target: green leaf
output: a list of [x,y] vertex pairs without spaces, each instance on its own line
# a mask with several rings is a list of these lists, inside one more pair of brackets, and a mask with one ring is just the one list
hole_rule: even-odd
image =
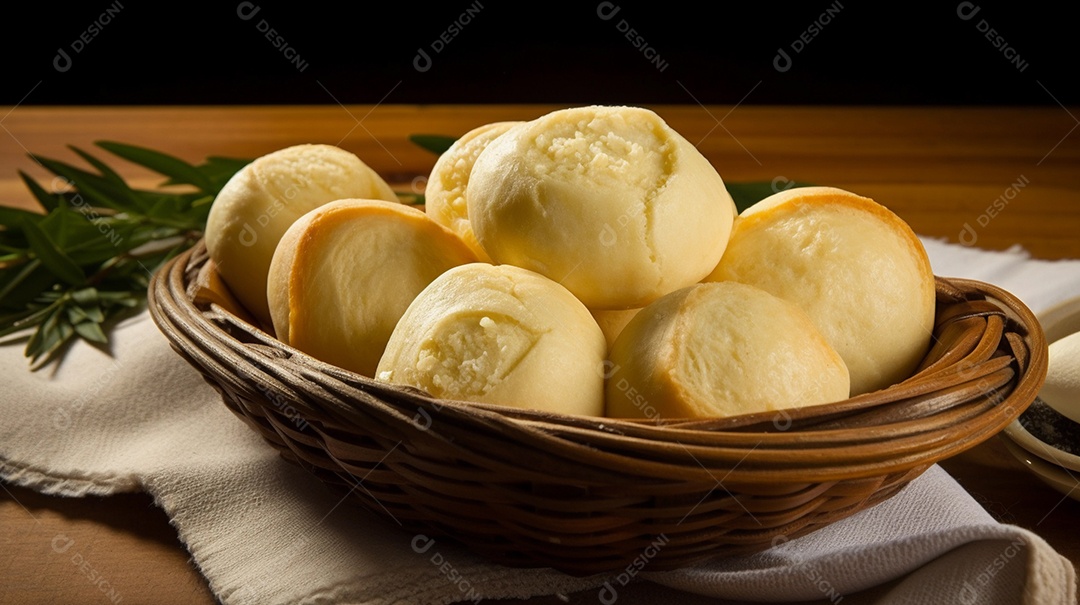
[[401,203],[407,205],[424,205],[426,201],[424,194],[413,193],[409,192],[395,192]]
[[65,308],[70,324],[75,325],[89,319],[89,316],[83,308],[76,306],[70,306],[70,305]]
[[88,287],[71,292],[71,299],[79,305],[84,305],[96,304],[99,300],[98,292],[96,288]]
[[234,175],[253,160],[247,159],[233,158],[218,156],[209,156],[205,162],[197,167],[205,176],[215,183],[216,187],[212,193],[217,193]]
[[444,154],[457,139],[446,135],[426,134],[414,134],[409,136],[410,141],[420,147],[437,155]]
[[23,228],[31,248],[38,260],[55,276],[73,285],[82,284],[86,279],[84,272],[74,261],[55,245],[35,222],[26,219],[23,224]]
[[62,196],[48,192],[26,173],[19,169],[18,174],[42,207],[48,212],[53,210],[59,206]]
[[87,239],[67,247],[66,252],[81,267],[90,267],[100,265],[113,258],[125,254],[145,241],[136,239],[138,226],[128,223],[118,223],[115,228],[111,227],[105,230],[104,234],[96,236],[92,239]]
[[40,360],[43,362],[51,359],[56,352],[63,346],[69,342],[75,334],[73,327],[64,319],[59,319],[54,327],[44,334],[37,350],[31,355],[31,363],[36,363]]
[[27,343],[25,355],[35,361],[59,340],[62,338],[62,332],[60,328],[61,320],[60,314],[62,309],[59,305],[49,307],[49,312]]
[[[82,319],[88,319],[99,324],[105,320],[105,314],[102,310],[100,303],[100,299],[96,288],[90,287],[72,291],[70,295],[71,300],[77,305],[68,308],[77,310],[76,316]],[[72,323],[77,325],[78,322],[73,319]]]
[[130,292],[99,292],[99,298],[103,301],[125,307],[136,307],[141,301],[140,299]]
[[228,173],[236,173],[254,160],[250,158],[239,158],[223,156],[208,156],[205,162],[198,167],[202,170],[216,172],[221,174]]
[[147,210],[147,216],[154,218],[169,220],[176,215],[181,214],[188,205],[184,200],[176,198],[164,198],[159,200],[151,207]]
[[812,186],[806,183],[786,181],[782,187],[774,182],[745,182],[739,183],[725,182],[725,186],[735,202],[738,212],[741,213],[754,204],[763,199],[778,192],[795,187]]
[[132,237],[140,226],[138,222],[117,216],[99,216],[91,209],[87,209],[88,214],[71,209],[62,209],[53,212],[38,224],[41,230],[61,249],[81,267],[100,263],[114,256],[122,254],[143,243]]
[[0,318],[0,338],[21,330],[34,323],[45,316],[50,311],[49,307],[38,308],[36,307],[31,307],[18,312],[5,315]]
[[38,226],[58,247],[65,248],[72,244],[96,237],[100,235],[86,216],[80,212],[68,207],[61,207],[51,212],[41,220],[36,222]]
[[105,344],[109,341],[101,328],[99,323],[94,321],[84,321],[79,323],[74,323],[74,330],[79,336],[88,341],[92,342]]
[[35,160],[52,172],[67,179],[76,188],[78,201],[74,205],[82,207],[88,204],[101,207],[114,209],[118,211],[130,211],[141,212],[140,201],[127,186],[121,186],[105,178],[56,160],[40,156],[34,156]]
[[106,314],[102,311],[101,306],[95,305],[85,308],[84,310],[88,318],[92,321],[99,323],[105,322]]
[[196,167],[183,160],[167,154],[146,148],[109,141],[97,141],[95,144],[118,156],[168,177],[175,183],[192,185],[203,191],[211,192],[217,190],[214,182],[206,176]]
[[90,154],[77,147],[69,145],[68,147],[101,173],[104,178],[119,186],[127,187],[126,181],[117,173],[113,169],[103,162]]
[[45,215],[13,207],[0,206],[0,226],[10,229],[22,230],[22,221],[27,220],[37,222],[45,218]]

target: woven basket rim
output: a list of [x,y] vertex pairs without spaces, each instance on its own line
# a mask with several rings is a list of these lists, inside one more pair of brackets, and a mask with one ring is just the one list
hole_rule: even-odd
[[[1007,397],[973,417],[969,437],[961,443],[940,443],[922,456],[911,457],[913,448],[942,430],[922,418],[891,423],[887,442],[873,436],[862,426],[833,428],[809,432],[777,430],[776,421],[780,416],[785,422],[842,413],[875,403],[882,393],[917,391],[919,385],[929,382],[918,373],[903,382],[883,390],[832,403],[718,419],[687,418],[633,419],[581,416],[491,404],[438,399],[414,388],[389,384],[325,363],[276,340],[272,335],[234,315],[218,305],[211,305],[210,314],[216,319],[252,329],[264,346],[278,349],[266,357],[299,360],[305,370],[359,388],[377,397],[401,397],[415,401],[416,408],[439,413],[444,418],[462,415],[480,417],[503,430],[519,429],[523,440],[535,432],[588,435],[600,445],[608,439],[626,444],[626,440],[673,443],[694,455],[705,455],[719,435],[735,435],[758,444],[759,459],[766,459],[770,448],[782,449],[803,446],[823,453],[828,446],[847,449],[853,460],[860,460],[874,469],[851,466],[848,473],[826,472],[834,480],[899,471],[924,458],[936,461],[955,454],[1004,429],[1030,402],[1017,402]],[[999,305],[1007,316],[1038,342],[1041,338],[1041,328],[1035,316],[1017,297],[997,286],[969,279],[936,277],[939,287],[974,288]],[[1036,393],[1045,375],[1047,360],[1045,345],[1034,347],[1013,391]],[[176,300],[189,315],[185,318],[226,342],[233,338],[199,309],[189,297]],[[176,268],[185,266],[195,256],[206,252],[203,242],[173,260],[159,275],[168,275],[176,291],[186,291],[189,285]],[[155,319],[167,334],[170,328],[159,305],[164,278],[155,276],[151,297]],[[342,421],[359,423],[364,419],[351,407],[331,406],[326,410]],[[811,463],[799,470],[807,481],[824,479]],[[867,441],[874,451],[862,455],[850,446]],[[787,473],[777,471],[772,480],[782,480]],[[882,459],[893,458],[893,464],[881,466]],[[881,443],[893,444],[896,448],[884,450]],[[760,431],[745,430],[756,425]]]

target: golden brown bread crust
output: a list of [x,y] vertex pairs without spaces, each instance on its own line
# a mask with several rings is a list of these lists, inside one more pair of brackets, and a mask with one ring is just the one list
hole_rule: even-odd
[[674,292],[647,306],[627,325],[611,350],[612,374],[606,385],[607,415],[615,417],[675,418],[692,417],[722,417],[805,406],[846,399],[850,388],[846,365],[805,314],[793,304],[754,287],[734,282],[699,284]]
[[419,292],[445,270],[477,259],[455,234],[430,220],[422,211],[404,205],[376,200],[339,200],[317,208],[294,223],[282,239],[271,264],[267,294],[277,336],[289,344],[327,362],[373,377],[380,356],[398,319]]
[[928,349],[935,311],[934,278],[926,251],[907,223],[873,200],[828,186],[790,189],[760,201],[736,219],[727,251],[706,281],[736,281],[753,285],[791,301],[806,312],[845,361],[851,373],[852,396],[886,387],[908,377]]

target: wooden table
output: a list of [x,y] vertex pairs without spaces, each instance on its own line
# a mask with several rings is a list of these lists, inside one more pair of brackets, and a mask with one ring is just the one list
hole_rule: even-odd
[[[1037,258],[1080,258],[1080,153],[1079,110],[1062,108],[899,108],[663,106],[653,108],[701,150],[728,181],[785,181],[789,179],[842,187],[874,198],[897,212],[920,234],[1000,250],[1019,244]],[[295,143],[334,143],[352,151],[392,182],[421,188],[435,157],[406,141],[408,133],[461,134],[485,122],[530,119],[554,108],[549,106],[380,106],[181,108],[0,108],[0,201],[29,208],[33,202],[16,174],[17,168],[52,182],[27,156],[27,152],[74,161],[67,144],[89,149],[95,140],[108,139],[153,147],[196,162],[207,155],[254,157]],[[104,595],[66,559],[51,556],[51,539],[62,533],[85,545],[98,573],[107,578],[128,603],[211,603],[214,599],[164,515],[146,495],[130,494],[104,498],[63,499],[0,483],[0,603],[102,602]],[[942,464],[996,519],[1034,530],[1075,563],[1080,561],[1080,502],[1064,498],[1029,475],[995,438]],[[153,185],[158,179],[136,169],[120,170],[138,184]],[[3,368],[4,374],[26,368]]]

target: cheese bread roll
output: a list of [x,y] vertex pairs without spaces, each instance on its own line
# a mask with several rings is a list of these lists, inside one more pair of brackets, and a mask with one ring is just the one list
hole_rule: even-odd
[[852,396],[890,386],[907,378],[928,351],[935,317],[935,281],[925,249],[910,227],[892,212],[872,200],[841,189],[826,187],[793,188],[766,198],[748,209],[737,219],[727,251],[708,280],[731,280],[753,285],[792,302],[805,311],[844,360],[851,373]]
[[845,364],[803,312],[791,303],[753,287],[733,282],[698,284],[672,293],[644,308],[622,331],[610,353],[611,372],[606,388],[607,416],[615,417],[674,418],[703,417],[723,417],[806,406],[843,400],[848,397],[849,377]]
[[453,268],[432,282],[409,307],[394,330],[378,368],[377,378],[388,382],[422,388],[438,398],[483,402],[572,414],[599,416],[603,411],[603,363],[606,350],[605,337],[587,309],[568,290],[544,276],[513,266],[476,263]]
[[477,260],[470,250],[451,232],[430,220],[422,211],[401,204],[374,200],[338,200],[317,208],[297,220],[283,236],[270,265],[267,295],[274,328],[280,340],[317,358],[364,375],[373,377],[379,360],[397,322],[414,298],[435,278],[452,267]]
[[563,284],[591,309],[622,309],[640,307],[669,292],[700,281],[716,266],[725,248],[736,209],[719,174],[697,149],[654,113],[644,108],[591,106],[557,111],[514,127],[488,144],[478,157],[470,175],[467,200],[469,219],[478,241],[493,261],[528,268]]

